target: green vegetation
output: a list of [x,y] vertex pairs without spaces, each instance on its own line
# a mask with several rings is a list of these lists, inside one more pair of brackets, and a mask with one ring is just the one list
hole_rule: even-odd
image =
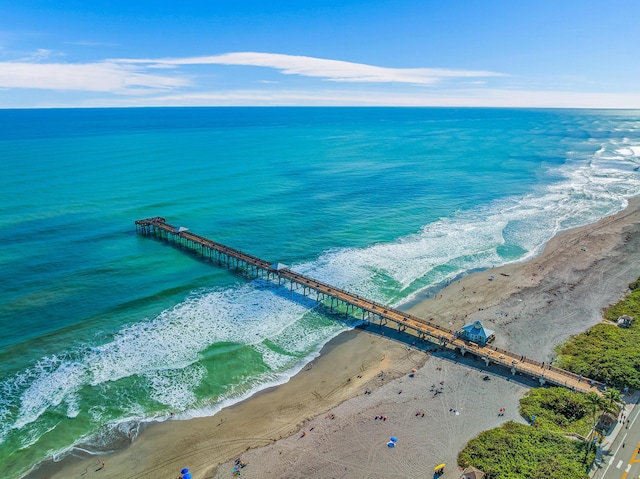
[[630,293],[623,299],[616,304],[606,309],[604,316],[606,319],[614,321],[622,315],[628,315],[640,320],[640,278],[629,285]]
[[585,437],[589,434],[597,419],[596,412],[601,409],[600,397],[594,393],[596,400],[592,402],[589,396],[560,387],[536,388],[527,392],[520,402],[520,412],[523,417],[528,418],[535,416],[535,427],[563,433],[575,433]]
[[586,471],[595,458],[595,447],[588,451],[585,443],[564,437],[560,434],[540,427],[533,427],[508,421],[502,427],[486,431],[470,441],[458,457],[458,462],[462,467],[473,465],[486,473],[486,479],[547,479],[553,477],[568,479],[584,479],[588,477]]
[[588,437],[592,429],[598,424],[600,416],[606,414],[617,416],[623,402],[619,391],[612,389],[607,389],[601,396],[594,392],[586,394],[578,393],[562,387],[553,387],[549,388],[536,388],[528,391],[520,401],[520,413],[525,418],[535,417],[535,427],[565,434],[577,434],[583,437]]
[[[599,416],[609,413],[615,416],[621,403],[620,392],[615,389],[607,389],[601,397],[597,393],[581,394],[562,388],[537,388],[528,392],[520,401],[520,412],[525,419],[535,416],[534,424],[530,426],[509,422],[498,428],[484,432],[470,441],[458,456],[458,464],[463,467],[471,465],[484,471],[487,479],[546,479],[550,477],[561,477],[565,479],[587,479],[587,470],[595,458],[595,449],[590,444],[567,436],[574,433],[589,438],[591,430],[598,424]],[[622,328],[612,324],[599,324],[558,347],[556,365],[573,372],[614,386],[640,389],[640,278],[629,286],[631,291],[624,299],[606,310],[605,318],[614,321],[622,315],[629,315],[636,319],[629,328]]]
[[627,386],[635,389],[640,389],[640,278],[629,286],[631,291],[623,300],[607,309],[605,313],[605,318],[614,321],[620,316],[624,314],[631,316],[636,319],[629,328],[623,328],[610,324],[598,324],[581,334],[574,336],[568,341],[557,348],[558,355],[555,364],[560,367],[582,375],[611,385],[620,388]]
[[598,419],[598,415],[615,409],[620,400],[619,392],[614,390],[602,397],[595,393],[583,394],[559,387],[531,389],[520,401],[520,413],[527,418],[536,417],[532,426],[509,422],[498,428],[484,432],[469,442],[465,448],[458,456],[458,463],[462,468],[471,465],[480,469],[487,474],[487,479],[513,479],[561,477],[565,479],[583,479],[587,477],[586,471],[595,458],[595,447],[569,435],[574,433],[587,438]]

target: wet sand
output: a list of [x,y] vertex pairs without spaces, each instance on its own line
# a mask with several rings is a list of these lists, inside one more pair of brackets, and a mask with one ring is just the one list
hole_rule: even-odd
[[[237,457],[245,463],[241,477],[258,478],[400,477],[430,477],[434,466],[442,462],[448,463],[444,479],[457,478],[456,455],[470,438],[507,420],[522,421],[517,412],[518,400],[534,383],[494,366],[485,369],[484,363],[427,345],[432,351],[421,351],[407,342],[395,341],[390,330],[371,325],[368,332],[350,330],[328,344],[318,359],[284,385],[263,392],[212,417],[183,421],[171,420],[149,427],[125,450],[104,456],[85,458],[70,457],[57,464],[47,463],[28,478],[130,478],[177,479],[182,468],[189,467],[195,479],[231,477]],[[453,329],[478,318],[497,333],[496,345],[538,360],[551,360],[556,345],[600,321],[602,309],[621,298],[630,282],[640,276],[640,199],[634,198],[627,209],[595,224],[570,230],[552,239],[540,255],[528,262],[515,264],[471,274],[412,308],[411,312]],[[386,445],[392,435],[399,439],[396,447],[390,448]],[[505,408],[505,416],[498,416],[499,408]],[[103,459],[106,468],[98,470]]]

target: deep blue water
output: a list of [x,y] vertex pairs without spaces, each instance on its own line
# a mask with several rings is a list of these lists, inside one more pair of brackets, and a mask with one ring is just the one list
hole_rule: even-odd
[[134,220],[159,215],[194,232],[385,303],[400,305],[466,271],[522,260],[537,253],[549,238],[561,230],[595,221],[624,207],[628,197],[640,194],[640,111],[401,108],[143,108],[139,109],[0,110],[0,267],[0,322],[0,465],[2,477],[15,478],[44,458],[62,454],[80,441],[85,449],[106,450],[140,421],[165,419],[171,410],[183,418],[212,413],[262,388],[283,382],[301,368],[329,339],[350,326],[313,309],[315,305],[263,281],[251,281],[196,259],[177,249],[135,234]]

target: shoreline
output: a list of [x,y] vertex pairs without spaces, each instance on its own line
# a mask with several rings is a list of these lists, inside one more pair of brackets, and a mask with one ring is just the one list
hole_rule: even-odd
[[[455,422],[459,416],[449,414],[448,407],[438,404],[444,418],[429,415],[424,426],[452,428],[451,450],[436,453],[450,464],[468,439],[509,419],[521,421],[517,413],[517,401],[530,385],[525,381],[513,381],[495,368],[459,366],[460,358],[452,359],[433,351],[429,354],[382,336],[352,330],[340,334],[325,345],[319,356],[286,383],[262,391],[209,417],[151,424],[129,447],[112,454],[82,458],[71,455],[56,464],[49,460],[24,477],[29,479],[83,477],[175,478],[183,467],[190,467],[195,478],[228,477],[233,464],[227,462],[250,448],[250,466],[243,469],[243,477],[260,477],[256,472],[270,470],[268,477],[329,477],[322,474],[344,472],[314,454],[314,450],[342,440],[351,444],[350,435],[358,433],[341,422],[344,415],[353,417],[356,424],[364,419],[369,403],[384,404],[390,418],[399,414],[393,405],[399,398],[395,388],[416,388],[412,395],[402,396],[404,410],[431,407],[438,398],[421,405],[421,394],[443,374],[469,397],[485,389],[482,407],[466,398],[456,398],[456,410],[469,411],[478,406],[476,423],[465,420],[465,431],[458,430]],[[516,263],[469,274],[409,309],[411,313],[452,329],[478,319],[497,332],[496,346],[518,351],[531,358],[549,361],[556,345],[600,321],[600,311],[623,295],[627,284],[640,276],[640,198],[631,198],[626,209],[599,222],[565,231],[551,239],[539,255],[524,263]],[[325,438],[317,444],[310,440],[302,444],[296,432],[312,423],[321,423]],[[291,459],[278,468],[284,446],[307,458],[303,463]],[[498,418],[483,409],[497,409],[496,402],[509,402],[506,415]],[[367,437],[374,437],[380,426],[367,415],[361,429],[372,429]],[[334,409],[337,421],[324,421],[322,415]],[[417,368],[416,381],[407,381],[407,373]],[[105,460],[106,468],[96,472],[96,460]],[[412,461],[433,461],[432,456],[419,458],[412,453]],[[419,430],[411,433],[413,443],[421,442]],[[415,417],[402,426],[408,431],[416,424]],[[488,374],[493,378],[487,383],[477,381]],[[424,443],[424,447],[437,450],[437,445]],[[354,467],[358,460],[353,460],[343,467]],[[338,449],[332,455],[349,454]],[[536,326],[536,336],[531,334],[532,325]],[[456,396],[448,391],[442,397]],[[385,462],[376,468],[389,467]]]
[[[550,361],[556,347],[571,335],[580,333],[601,321],[601,313],[604,308],[614,303],[626,293],[628,284],[640,275],[640,197],[629,198],[628,208],[594,223],[567,230],[551,238],[540,254],[525,262],[505,265],[470,274],[444,288],[439,294],[412,307],[409,312],[451,329],[458,329],[465,324],[478,320],[498,333],[493,345],[522,353],[526,356],[541,361]],[[545,341],[531,340],[526,336],[533,320],[541,335],[550,330],[557,330],[558,334],[548,335]],[[584,320],[576,319],[581,314]]]

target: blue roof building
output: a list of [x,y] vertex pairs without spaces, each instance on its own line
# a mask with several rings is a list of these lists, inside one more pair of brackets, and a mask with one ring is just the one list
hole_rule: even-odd
[[470,323],[466,325],[460,330],[458,332],[459,337],[479,344],[484,345],[490,342],[495,338],[494,331],[488,329],[484,327],[480,321],[475,321],[474,323]]

